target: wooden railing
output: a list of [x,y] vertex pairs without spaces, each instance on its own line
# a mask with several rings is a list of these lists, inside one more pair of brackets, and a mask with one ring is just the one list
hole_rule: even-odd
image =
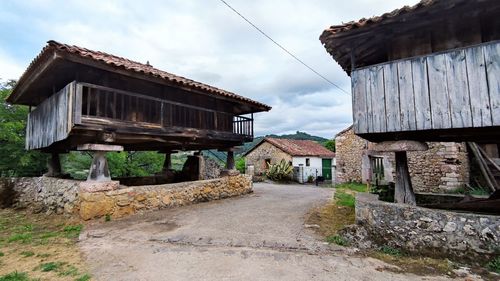
[[197,106],[185,104],[121,90],[85,83],[78,83],[77,91],[81,94],[81,109],[82,117],[92,118],[102,118],[122,121],[126,122],[145,123],[162,127],[181,127],[230,132],[248,137],[253,137],[253,118],[238,116]]

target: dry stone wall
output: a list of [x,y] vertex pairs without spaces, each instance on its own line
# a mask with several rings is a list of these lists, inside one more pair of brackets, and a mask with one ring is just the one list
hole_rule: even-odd
[[270,159],[271,164],[279,163],[283,158],[287,162],[292,161],[292,157],[280,149],[274,146],[267,142],[264,142],[258,146],[245,156],[245,163],[248,170],[248,166],[253,166],[254,171],[254,175],[258,176],[263,175],[267,168],[265,163],[266,159]]
[[[429,149],[425,151],[408,152],[408,163],[413,187],[416,192],[437,192],[450,191],[459,188],[469,182],[469,162],[465,143],[443,142],[428,142]],[[336,179],[337,183],[351,182],[365,182],[369,175],[369,155],[385,158],[385,171],[391,175],[385,177],[387,178],[394,179],[395,165],[394,153],[390,153],[374,152],[369,149],[374,144],[367,141],[354,134],[353,130],[349,129],[336,136],[336,157],[337,161],[336,172]],[[390,164],[388,168],[386,164]]]
[[134,213],[186,205],[195,203],[221,199],[246,194],[252,192],[252,185],[251,176],[245,175],[234,175],[214,179],[168,184],[130,187],[122,186],[118,190],[95,192],[80,192],[80,181],[60,179],[48,177],[26,178],[17,178],[1,179],[0,184],[0,207],[29,208],[36,212],[56,213],[60,214],[64,213],[73,216],[77,216],[84,220],[95,219],[107,216],[118,218]]
[[431,209],[412,206],[405,204],[398,204],[379,201],[377,195],[359,192],[356,196],[356,225],[352,226],[341,231],[342,235],[355,245],[362,247],[376,247],[386,245],[409,252],[444,258],[453,258],[475,262],[484,262],[500,255],[500,216],[465,213]]

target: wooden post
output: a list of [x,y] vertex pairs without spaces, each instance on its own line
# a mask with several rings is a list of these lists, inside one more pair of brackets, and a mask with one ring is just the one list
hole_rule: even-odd
[[47,164],[48,172],[44,176],[55,177],[61,176],[62,173],[59,154],[57,153],[53,153],[52,152],[50,160],[49,158]]
[[395,151],[396,165],[396,171],[395,194],[395,203],[403,203],[411,205],[416,205],[416,201],[414,192],[412,186],[409,172],[408,167],[407,159],[407,155],[406,151]]
[[229,170],[233,170],[235,167],[234,156],[234,152],[232,150],[228,150],[227,153],[226,168]]

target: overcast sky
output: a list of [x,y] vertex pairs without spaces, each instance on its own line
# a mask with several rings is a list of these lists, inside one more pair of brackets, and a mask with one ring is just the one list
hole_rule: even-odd
[[[34,1],[2,0],[0,4],[0,76],[2,80],[18,78],[49,39],[110,53],[141,62],[149,61],[154,67],[234,92],[273,106],[272,111],[256,114],[256,135],[292,133],[298,130],[329,138],[352,123],[351,108],[351,97],[327,83],[286,54],[225,6],[219,0],[107,1],[103,0],[61,1]],[[331,25],[381,14],[406,5],[414,5],[418,0],[280,0],[225,0],[232,6],[293,53],[342,88],[350,93],[350,79],[327,53],[318,38],[323,30]]]

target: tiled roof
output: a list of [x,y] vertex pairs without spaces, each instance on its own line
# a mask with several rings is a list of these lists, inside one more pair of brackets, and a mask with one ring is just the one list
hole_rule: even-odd
[[266,141],[282,150],[288,154],[292,156],[307,156],[330,157],[335,157],[335,153],[327,149],[323,146],[315,141],[307,140],[282,139],[274,138],[266,138],[262,141]]
[[54,50],[78,56],[82,58],[105,63],[106,64],[115,67],[124,69],[131,72],[141,73],[146,75],[163,79],[168,82],[182,86],[203,91],[204,92],[241,101],[251,104],[265,110],[271,110],[270,106],[236,94],[228,91],[224,90],[186,78],[172,74],[168,72],[157,69],[148,64],[145,64],[103,52],[91,50],[77,46],[65,44],[50,40],[37,57],[32,62],[19,81],[22,81],[24,76],[28,75],[30,71],[47,52]]
[[402,15],[408,13],[417,11],[419,9],[430,6],[440,1],[438,0],[423,0],[418,3],[412,6],[405,6],[401,8],[393,10],[392,12],[385,13],[380,16],[376,16],[369,18],[363,18],[357,21],[352,21],[338,25],[334,25],[328,28],[324,31],[320,37],[320,39],[324,44],[329,35],[337,34],[359,28],[362,28],[374,24],[382,23],[385,20]]

